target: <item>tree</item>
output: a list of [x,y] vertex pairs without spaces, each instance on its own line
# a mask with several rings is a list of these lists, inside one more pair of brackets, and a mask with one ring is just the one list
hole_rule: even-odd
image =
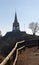
[[36,21],[36,23],[33,22],[29,24],[29,28],[33,31],[32,32],[34,36],[35,34],[39,29],[39,25]]

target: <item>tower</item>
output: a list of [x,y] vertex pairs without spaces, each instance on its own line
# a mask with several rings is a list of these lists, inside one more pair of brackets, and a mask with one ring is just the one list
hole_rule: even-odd
[[15,12],[15,17],[13,25],[13,31],[19,31],[20,29],[19,28],[19,24],[17,18],[17,14]]

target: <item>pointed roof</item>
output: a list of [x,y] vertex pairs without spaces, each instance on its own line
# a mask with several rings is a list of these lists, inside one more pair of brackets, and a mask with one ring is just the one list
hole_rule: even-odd
[[18,22],[17,17],[16,11],[15,13],[15,17],[14,22]]
[[17,19],[17,15],[15,11],[15,18],[14,22],[18,22]]
[[18,20],[17,19],[17,15],[15,11],[15,17],[14,21],[13,26],[19,26]]

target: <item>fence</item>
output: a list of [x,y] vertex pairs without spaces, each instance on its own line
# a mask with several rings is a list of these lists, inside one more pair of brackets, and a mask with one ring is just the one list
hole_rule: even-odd
[[[6,65],[11,56],[15,57],[14,60],[13,65],[15,65],[18,57],[18,51],[24,47],[24,46],[18,49],[17,50],[17,45],[26,41],[24,39],[23,41],[17,42],[15,46],[5,59],[2,61],[0,65]],[[14,53],[16,56],[13,56]]]

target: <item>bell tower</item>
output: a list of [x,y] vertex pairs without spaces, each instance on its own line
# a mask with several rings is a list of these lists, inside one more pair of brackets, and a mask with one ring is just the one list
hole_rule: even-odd
[[13,25],[13,31],[19,31],[20,30],[19,25],[17,18],[17,15],[15,11],[15,17]]

